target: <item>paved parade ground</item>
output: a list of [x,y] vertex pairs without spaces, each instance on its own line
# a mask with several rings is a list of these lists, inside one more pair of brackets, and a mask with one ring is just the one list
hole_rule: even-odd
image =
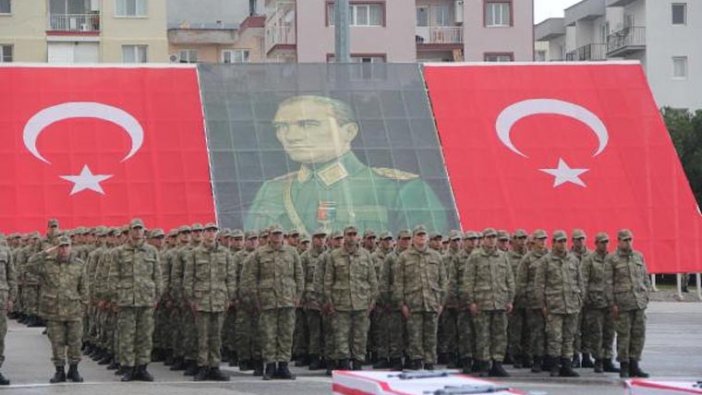
[[[81,384],[49,385],[48,381],[53,372],[49,357],[50,351],[48,339],[41,334],[42,328],[28,328],[10,320],[6,342],[6,361],[1,371],[13,381],[10,387],[0,388],[1,394],[165,394],[172,395],[201,393],[214,394],[272,394],[279,395],[298,394],[311,395],[331,393],[331,379],[324,376],[322,371],[310,372],[305,369],[295,368],[294,372],[299,376],[296,381],[274,381],[264,382],[259,378],[246,374],[239,373],[237,368],[224,368],[232,377],[229,383],[196,383],[183,376],[181,372],[171,372],[161,363],[150,364],[149,368],[157,381],[153,383],[121,383],[116,375],[89,359],[84,359],[79,368],[86,382]],[[647,338],[642,368],[658,379],[687,379],[702,380],[702,303],[651,302],[648,311]],[[625,393],[616,374],[595,374],[585,369],[578,369],[582,377],[575,379],[550,378],[547,373],[531,374],[527,370],[508,370],[512,375],[505,383],[533,394],[591,394],[604,395]]]

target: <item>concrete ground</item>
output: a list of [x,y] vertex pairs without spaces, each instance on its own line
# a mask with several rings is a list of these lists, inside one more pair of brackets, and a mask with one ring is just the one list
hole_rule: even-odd
[[[229,383],[195,383],[178,372],[172,372],[158,362],[148,366],[156,378],[155,383],[121,383],[113,373],[87,359],[80,364],[80,371],[87,382],[80,384],[49,385],[48,381],[53,372],[49,357],[50,351],[48,339],[41,334],[41,328],[27,328],[11,320],[6,340],[6,360],[1,372],[12,380],[12,386],[0,388],[1,394],[97,394],[104,395],[113,394],[126,395],[135,393],[172,395],[200,393],[237,395],[241,394],[304,395],[329,394],[331,380],[320,373],[294,368],[299,378],[295,381],[277,381],[265,382],[248,374],[239,373],[237,368],[224,368],[232,377]],[[702,380],[702,303],[652,302],[649,308],[648,315],[647,340],[642,367],[658,379]],[[510,370],[512,376],[503,383],[534,394],[570,394],[575,395],[595,394],[600,395],[623,394],[624,390],[618,377],[612,374],[595,374],[588,370],[580,369],[582,377],[575,379],[551,379],[546,373],[532,374],[525,370]]]

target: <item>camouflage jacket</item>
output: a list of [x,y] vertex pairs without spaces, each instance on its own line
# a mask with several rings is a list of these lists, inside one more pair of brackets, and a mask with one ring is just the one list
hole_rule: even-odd
[[617,305],[621,311],[628,311],[646,308],[649,300],[650,281],[643,255],[637,251],[626,252],[618,251],[608,255],[605,261],[605,274],[606,282],[605,295],[608,305]]
[[370,253],[365,248],[357,247],[352,251],[342,248],[336,249],[326,256],[326,268],[324,280],[324,299],[332,304],[335,310],[342,311],[360,311],[368,309],[375,301],[378,292],[377,279],[373,260]]
[[536,274],[539,264],[540,259],[549,252],[545,249],[541,251],[534,250],[527,253],[522,259],[519,265],[519,270],[516,276],[516,288],[514,304],[516,308],[540,309],[542,307],[539,302],[535,289],[536,279]]
[[583,280],[583,299],[584,307],[595,309],[600,309],[608,307],[607,300],[605,296],[605,287],[606,283],[605,274],[605,265],[606,255],[601,255],[594,251],[586,257],[581,263],[581,272]]
[[83,317],[84,309],[88,302],[87,281],[84,262],[72,253],[67,262],[59,262],[55,253],[42,252],[32,256],[28,265],[28,270],[39,277],[41,290],[39,305],[39,313],[42,318],[52,321],[77,321]]
[[[390,296],[387,291],[387,287],[383,287],[383,272],[385,260],[386,260],[388,255],[392,253],[392,250],[385,250],[379,247],[371,254],[376,273],[378,285],[378,296],[376,299],[376,303],[379,305],[388,305],[390,302]],[[381,292],[382,289],[385,292]]]
[[0,245],[0,311],[4,311],[8,300],[13,302],[16,300],[18,291],[17,276],[13,257],[11,251],[8,247]]
[[322,264],[320,259],[324,253],[324,248],[319,248],[312,247],[301,255],[301,262],[304,274],[304,289],[301,302],[305,308],[315,310],[320,310],[320,305],[319,301],[323,299],[320,295],[317,295],[315,284],[315,276],[318,265]]
[[233,256],[233,263],[236,276],[236,285],[237,283],[236,296],[237,302],[241,303],[244,301],[242,295],[246,291],[241,288],[245,285],[242,282],[242,278],[241,276],[243,272],[244,266],[246,259],[254,250],[242,249]]
[[86,262],[86,277],[88,284],[88,298],[91,303],[97,302],[96,290],[96,286],[97,268],[99,260],[102,256],[104,254],[108,252],[108,249],[105,242],[103,244],[89,253]]
[[129,242],[114,250],[112,256],[111,271],[113,275],[116,293],[116,305],[123,307],[144,307],[155,306],[159,300],[162,290],[162,277],[158,251],[154,247],[143,242],[136,246]]
[[540,260],[537,270],[534,289],[539,306],[548,308],[550,314],[574,314],[580,311],[582,304],[582,277],[580,271],[578,259],[573,255],[567,252],[561,256],[551,251]]
[[299,256],[294,248],[284,245],[278,248],[273,248],[270,244],[257,249],[246,259],[241,277],[241,286],[244,291],[244,297],[263,310],[282,308],[294,308],[302,293],[304,283],[303,272]]
[[392,270],[393,279],[392,290],[393,299],[399,307],[406,305],[411,312],[438,312],[444,304],[447,293],[448,283],[446,274],[441,255],[437,252],[428,248],[423,251],[412,247],[400,254]]
[[462,275],[462,264],[461,260],[465,250],[461,249],[453,251],[449,248],[443,258],[444,264],[447,274],[448,289],[447,294],[446,304],[448,308],[455,308],[459,307],[459,301],[460,297],[459,290],[462,279],[457,276]]
[[462,301],[464,305],[476,304],[480,310],[505,310],[507,305],[513,301],[515,287],[513,273],[505,252],[496,249],[490,250],[479,248],[469,256],[463,272],[463,278],[460,291]]
[[171,272],[169,278],[171,297],[175,302],[180,304],[185,303],[183,291],[183,282],[185,271],[185,267],[188,260],[193,249],[197,247],[194,243],[177,246],[171,258],[171,266],[170,268]]
[[186,264],[183,282],[184,295],[187,301],[194,306],[197,311],[210,312],[222,312],[227,310],[228,302],[236,298],[236,269],[232,261],[230,251],[226,248],[216,243],[209,247],[203,244],[193,250]]

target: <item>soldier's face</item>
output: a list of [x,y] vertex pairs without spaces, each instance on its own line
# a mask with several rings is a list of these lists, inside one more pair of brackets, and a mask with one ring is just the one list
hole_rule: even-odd
[[376,244],[376,238],[374,237],[367,237],[366,239],[365,237],[364,244],[365,248],[370,249],[374,249]]
[[609,241],[601,241],[596,243],[596,249],[599,253],[603,253],[607,252],[608,242]]
[[577,249],[581,249],[585,244],[585,239],[583,238],[574,238],[572,241],[573,247]]
[[469,239],[465,239],[463,244],[465,249],[473,249],[476,247],[477,243],[477,238],[467,238]]
[[269,236],[269,243],[274,246],[279,246],[283,243],[284,237],[283,233],[271,233]]
[[426,247],[427,243],[427,235],[424,233],[420,233],[413,236],[413,245],[418,249],[422,249]]
[[461,248],[461,240],[459,239],[454,239],[449,241],[449,248],[453,250],[456,250]]
[[498,240],[497,245],[499,249],[503,250],[507,250],[509,245],[509,240]]
[[497,242],[496,236],[492,235],[490,236],[488,236],[484,237],[482,242],[485,247],[488,248],[493,248],[496,246]]
[[562,240],[553,240],[553,250],[556,252],[561,253],[565,252],[566,248],[566,240],[564,239],[560,239]]
[[178,237],[181,243],[186,243],[190,241],[190,232],[181,232]]
[[129,234],[131,239],[135,241],[142,240],[144,237],[144,228],[142,227],[137,226],[130,229]]
[[299,235],[290,235],[288,238],[288,243],[289,245],[294,247],[298,246],[299,242]]
[[310,243],[309,241],[304,241],[299,244],[299,249],[302,253],[303,252],[307,250],[308,250]]
[[397,242],[399,248],[403,249],[408,248],[412,240],[412,238],[408,236],[404,236],[406,237],[399,238]]
[[191,235],[191,239],[196,242],[200,242],[202,239],[202,231],[192,231]]
[[513,238],[512,242],[515,249],[520,249],[524,247],[526,242],[526,236],[521,236]]
[[49,237],[53,237],[55,234],[59,232],[59,227],[57,226],[52,226],[47,229],[47,234]]
[[356,232],[347,232],[344,237],[344,244],[349,247],[354,247],[358,245],[358,237]]
[[203,232],[204,234],[204,241],[209,244],[211,244],[215,242],[217,235],[217,230],[215,229],[207,229]]
[[434,238],[429,241],[430,245],[431,248],[437,250],[441,249],[442,245],[441,242],[442,242],[441,238]]
[[258,244],[258,238],[254,237],[247,240],[246,241],[246,247],[249,249],[253,249],[257,248]]
[[71,251],[71,246],[69,245],[60,245],[57,252],[57,256],[61,261],[66,261],[70,255]]
[[325,240],[324,236],[314,236],[312,240],[312,243],[314,247],[318,249],[323,247],[324,245]]
[[237,237],[235,238],[231,238],[230,246],[233,248],[239,249],[243,247],[244,243],[244,239],[241,237]]
[[350,144],[358,132],[358,125],[354,123],[348,123],[344,125],[339,125],[330,105],[309,100],[302,100],[280,107],[273,120],[273,125],[276,131],[276,136],[292,160],[307,164],[327,162],[340,156],[350,150]]
[[162,237],[151,238],[151,243],[154,247],[159,248],[160,248],[163,246],[164,238]]
[[621,238],[619,239],[618,240],[618,247],[620,250],[627,251],[631,250],[633,244],[633,240],[630,238]]
[[334,249],[340,247],[344,239],[342,238],[333,238],[330,243],[332,248]]
[[541,249],[545,248],[546,240],[545,238],[536,238],[538,239],[534,239],[534,247],[540,249]]

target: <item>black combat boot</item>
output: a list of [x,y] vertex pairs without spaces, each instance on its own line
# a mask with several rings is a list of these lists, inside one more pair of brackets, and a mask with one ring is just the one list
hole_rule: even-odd
[[402,359],[400,358],[391,358],[390,361],[390,370],[395,371],[401,371],[403,370],[403,366]]
[[174,362],[173,351],[170,349],[165,349],[164,352],[164,361],[163,361],[165,366],[172,366],[172,365]]
[[109,370],[118,370],[120,366],[120,365],[115,357],[110,365],[108,365],[106,369]]
[[220,367],[213,367],[209,369],[209,373],[208,377],[210,380],[217,381],[229,381],[230,377],[224,374],[219,368]]
[[571,362],[571,366],[573,369],[582,367],[581,358],[580,354],[579,353],[575,353],[573,357]]
[[509,377],[509,375],[505,370],[501,362],[497,361],[493,361],[492,367],[489,372],[489,376],[494,377]]
[[66,377],[69,380],[76,383],[79,383],[84,381],[78,371],[78,365],[76,364],[70,364],[68,372]]
[[389,369],[390,367],[390,363],[388,359],[386,358],[378,358],[378,359],[372,366],[373,369]]
[[534,373],[538,373],[542,372],[542,357],[536,356],[535,356],[532,363],[531,372]]
[[242,360],[240,361],[239,362],[239,371],[243,372],[246,371],[252,370],[249,360]]
[[32,316],[30,320],[27,325],[31,328],[40,327],[44,326],[43,325],[42,322],[40,318],[36,316]]
[[[545,364],[547,364],[551,367],[549,369],[551,378],[552,377],[556,377],[559,375],[560,369],[558,361],[556,357],[548,356],[547,355],[544,359]],[[569,367],[570,365],[570,361],[568,361]]]
[[490,362],[488,361],[484,361],[480,360],[479,362],[478,360],[478,369],[477,373],[479,377],[488,377],[490,372]]
[[135,379],[141,381],[149,382],[153,382],[154,381],[154,377],[147,371],[147,366],[145,363],[144,365],[140,365],[136,367],[135,372]]
[[205,381],[207,380],[209,375],[209,371],[208,367],[198,367],[198,371],[197,372],[194,376],[194,381]]
[[512,354],[511,352],[507,352],[504,357],[504,359],[503,363],[506,364],[513,364],[514,362],[514,358],[513,360]]
[[183,374],[186,376],[193,376],[197,373],[198,369],[196,361],[192,360],[185,360],[186,368]]
[[438,356],[437,363],[441,365],[446,364],[448,364],[448,353],[444,352],[442,352],[438,354]]
[[125,366],[123,367],[122,368],[122,374],[121,381],[124,382],[130,382],[136,380],[134,367],[129,366]]
[[523,355],[519,355],[519,354],[514,356],[512,366],[513,364],[513,368],[518,369],[520,369],[524,367],[523,365],[524,357]]
[[185,369],[185,365],[184,360],[182,357],[175,357],[173,363],[170,368],[171,371],[178,371],[183,370]]
[[10,380],[4,377],[2,373],[0,373],[0,385],[6,385],[4,386],[10,385]]
[[629,373],[630,377],[647,378],[651,375],[641,370],[639,366],[639,362],[638,361],[634,359],[630,359],[629,368]]
[[163,362],[164,360],[164,350],[160,348],[156,348],[152,350],[152,359],[151,357],[152,362]]
[[116,371],[115,369],[114,375],[121,376],[123,376],[126,371],[126,369],[125,367],[120,365]]
[[275,374],[275,377],[279,379],[291,380],[295,380],[296,377],[289,370],[288,366],[288,362],[278,362],[278,366],[277,370]]
[[603,368],[604,372],[613,373],[619,373],[620,369],[615,366],[612,359],[610,358],[604,358],[603,361]]
[[229,351],[229,359],[228,366],[231,367],[236,367],[239,365],[239,361],[237,353],[234,351]]
[[623,362],[620,362],[620,373],[619,371],[620,378],[629,378],[630,376],[630,367],[629,362],[625,361],[621,361]]
[[321,361],[318,355],[310,355],[310,361],[308,369],[311,371],[317,370],[321,369]]
[[56,370],[54,376],[50,379],[50,383],[52,384],[57,383],[66,382],[66,375],[65,370],[63,366],[56,366]]
[[351,370],[351,367],[349,359],[345,358],[337,361],[336,365],[336,369],[341,370]]
[[302,367],[307,366],[309,365],[309,361],[308,356],[304,355],[300,355],[295,361],[294,366],[297,367]]
[[472,358],[470,357],[465,357],[461,359],[462,369],[462,373],[465,374],[471,374],[472,372]]
[[333,360],[330,359],[326,361],[326,368],[325,375],[330,376],[332,376],[332,372],[336,369],[336,362]]
[[582,368],[593,368],[594,366],[593,360],[591,358],[589,353],[583,353],[582,356]]
[[359,371],[363,370],[363,361],[361,361],[357,359],[352,359],[351,362],[351,369],[355,371]]
[[459,367],[459,365],[458,358],[456,353],[448,353],[448,356],[447,369],[455,369]]
[[108,365],[112,362],[113,358],[112,354],[111,354],[108,352],[106,352],[102,358],[96,363],[99,365]]
[[273,379],[276,373],[276,365],[273,361],[272,363],[267,363],[265,367],[265,371],[263,373],[263,377],[262,375],[263,380],[268,381]]
[[435,367],[433,363],[425,363],[423,367],[425,369],[423,370],[431,371],[435,370]]
[[523,368],[525,368],[529,369],[533,367],[533,362],[532,357],[526,354],[522,354],[521,359]]
[[603,363],[602,359],[595,359],[594,366],[594,372],[597,373],[603,373]]
[[263,361],[259,359],[255,359],[253,363],[253,376],[258,377],[259,377],[263,376],[264,372],[264,368]]
[[560,361],[561,366],[559,370],[559,376],[562,377],[579,377],[579,374],[573,370],[572,366],[572,362],[573,361],[568,358],[561,358]]

